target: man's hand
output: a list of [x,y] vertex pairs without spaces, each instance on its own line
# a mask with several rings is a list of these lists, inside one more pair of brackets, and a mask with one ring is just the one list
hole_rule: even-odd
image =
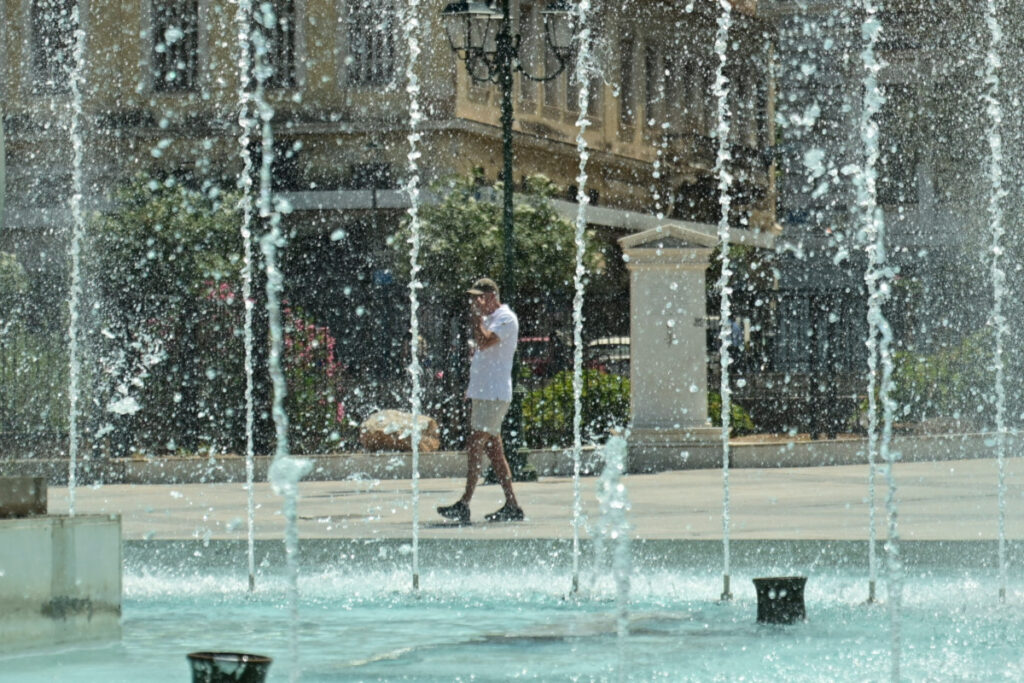
[[498,302],[495,294],[485,294],[473,295],[470,300],[470,310],[472,318],[472,334],[476,349],[486,349],[499,343],[501,339],[491,331],[487,329],[484,323],[485,314],[489,314],[498,307]]
[[473,330],[473,336],[477,348],[481,350],[489,348],[500,343],[500,338],[493,332],[484,327],[483,318],[477,320]]
[[470,347],[475,350],[475,349],[480,348],[481,338],[481,331],[483,323],[483,318],[475,308],[471,311],[471,319],[470,326],[471,338],[469,341]]

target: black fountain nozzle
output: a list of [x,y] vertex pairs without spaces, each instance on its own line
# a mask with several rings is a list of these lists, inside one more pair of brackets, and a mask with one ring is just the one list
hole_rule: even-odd
[[265,681],[268,669],[273,660],[269,657],[261,655],[230,652],[206,652],[191,652],[187,656],[192,669],[193,683],[261,683]]
[[808,577],[789,576],[791,577],[768,577],[752,579],[756,590],[758,607],[757,612],[757,622],[767,624],[789,624],[806,619],[806,612],[804,600],[804,588]]

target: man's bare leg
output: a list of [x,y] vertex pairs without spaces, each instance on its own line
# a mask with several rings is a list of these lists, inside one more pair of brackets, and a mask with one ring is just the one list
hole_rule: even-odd
[[488,439],[484,442],[491,466],[498,480],[506,498],[506,504],[512,507],[519,508],[513,489],[511,470],[503,451],[503,443],[500,435],[488,435]]
[[481,473],[482,456],[487,449],[486,444],[490,435],[485,432],[473,431],[469,437],[467,443],[467,474],[465,491],[460,501],[468,506],[473,495]]
[[468,524],[470,520],[470,513],[469,504],[473,495],[480,476],[482,458],[487,449],[486,442],[489,435],[484,432],[473,431],[467,441],[467,472],[465,490],[463,495],[455,504],[446,506],[438,506],[437,511],[441,516],[451,519],[463,524]]

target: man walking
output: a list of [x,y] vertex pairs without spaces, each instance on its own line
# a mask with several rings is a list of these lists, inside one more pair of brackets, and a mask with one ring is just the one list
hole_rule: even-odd
[[471,432],[467,445],[467,478],[465,491],[461,499],[452,505],[437,507],[438,514],[465,524],[470,521],[470,502],[480,475],[482,458],[486,454],[505,494],[505,505],[495,512],[484,516],[487,521],[519,521],[525,518],[513,491],[511,471],[504,454],[501,436],[501,425],[512,398],[512,375],[513,360],[518,340],[518,319],[509,306],[501,304],[497,284],[489,278],[480,278],[468,291],[472,316],[472,353],[469,382],[466,397],[471,400]]

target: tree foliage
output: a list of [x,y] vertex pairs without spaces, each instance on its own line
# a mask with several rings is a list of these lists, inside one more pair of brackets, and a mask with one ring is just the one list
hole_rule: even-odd
[[14,254],[0,252],[0,434],[14,438],[13,444],[24,453],[32,453],[43,444],[51,444],[53,434],[66,429],[67,406],[66,397],[68,358],[62,336],[40,325],[33,318],[29,300],[30,282],[25,270]]
[[14,255],[4,252],[0,252],[0,301],[3,305],[0,315],[7,311],[16,299],[28,290],[28,280],[24,269]]
[[236,450],[243,416],[238,377],[242,377],[240,334],[230,307],[212,295],[219,283],[237,279],[241,263],[240,217],[235,196],[192,190],[176,182],[138,178],[114,192],[111,210],[92,216],[83,250],[84,280],[89,286],[83,337],[90,362],[92,408],[87,437],[111,445],[113,455],[126,455],[131,448],[152,452],[201,449]]
[[[484,186],[472,178],[452,178],[434,191],[441,197],[439,202],[422,206],[420,210],[421,226],[420,279],[426,289],[447,305],[454,306],[460,303],[469,284],[483,275],[504,283],[504,239],[502,222],[501,185]],[[540,175],[527,178],[525,192],[516,195],[514,210],[515,259],[519,301],[543,302],[555,297],[565,305],[572,298],[576,248],[574,236],[575,226],[557,214],[550,200],[556,189],[550,180]],[[411,230],[408,220],[391,241],[395,254],[396,270],[406,282],[411,277],[408,253]],[[584,239],[587,266],[596,265],[596,255],[588,234]]]
[[112,199],[115,209],[111,212],[97,215],[89,231],[91,238],[90,261],[95,267],[90,275],[102,289],[106,301],[141,314],[161,312],[166,306],[179,306],[183,300],[200,295],[208,281],[237,280],[241,265],[242,244],[239,235],[240,220],[236,196],[199,192],[170,181],[162,182],[140,178],[117,191]]

